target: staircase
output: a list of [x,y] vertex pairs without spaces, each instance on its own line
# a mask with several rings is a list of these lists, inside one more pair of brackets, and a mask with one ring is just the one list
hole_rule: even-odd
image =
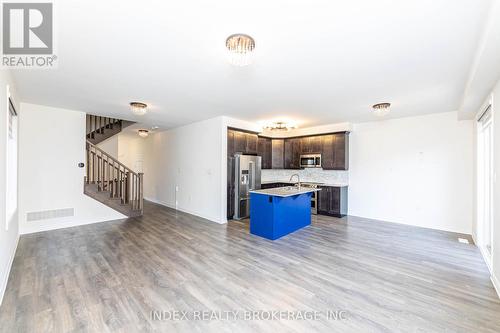
[[95,145],[121,132],[125,128],[135,123],[134,122],[112,118],[92,115],[87,114],[86,118],[87,138],[88,141]]
[[84,184],[84,193],[89,196],[129,217],[136,217],[143,215],[143,173],[136,173],[95,145],[118,133],[132,122],[111,118],[87,115],[86,170],[86,174]]

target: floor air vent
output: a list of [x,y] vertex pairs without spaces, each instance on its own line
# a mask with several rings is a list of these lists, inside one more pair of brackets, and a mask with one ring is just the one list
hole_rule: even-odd
[[60,209],[43,211],[35,212],[31,212],[27,213],[27,220],[28,222],[49,219],[68,217],[74,216],[74,208],[69,208],[65,209]]

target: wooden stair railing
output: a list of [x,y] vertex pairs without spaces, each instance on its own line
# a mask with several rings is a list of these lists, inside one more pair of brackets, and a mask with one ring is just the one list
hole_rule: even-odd
[[95,184],[99,192],[108,191],[111,198],[120,199],[121,205],[129,205],[132,211],[139,211],[142,215],[143,207],[143,173],[136,173],[102,150],[87,140],[86,149],[86,175],[85,180],[86,184]]
[[98,116],[87,114],[86,119],[86,131],[87,139],[95,139],[96,134],[103,134],[108,129],[113,129],[118,126],[121,130],[121,124],[122,120],[108,117]]

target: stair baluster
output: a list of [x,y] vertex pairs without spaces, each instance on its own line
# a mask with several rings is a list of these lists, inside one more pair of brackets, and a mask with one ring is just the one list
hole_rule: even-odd
[[97,188],[97,192],[108,192],[110,199],[118,199],[122,205],[129,205],[130,209],[137,215],[142,215],[143,207],[143,173],[136,173],[96,146],[87,140],[86,148],[87,150],[86,155],[87,159],[85,176],[86,175],[85,183],[89,186],[93,185]]
[[133,123],[131,122],[125,122],[119,119],[107,117],[98,116],[87,114],[86,119],[86,134],[87,140],[90,140],[94,145],[104,140],[113,135],[118,133],[125,127]]

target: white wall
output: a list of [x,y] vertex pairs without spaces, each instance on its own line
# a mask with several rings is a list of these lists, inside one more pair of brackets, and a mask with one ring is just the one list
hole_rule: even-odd
[[118,137],[120,134],[111,137],[97,144],[96,146],[103,150],[108,154],[113,157],[113,158],[118,159],[119,151],[119,141]]
[[145,148],[143,145],[145,139],[139,136],[135,130],[129,130],[125,129],[125,130],[113,136],[98,144],[97,145],[98,147],[122,163],[135,172],[143,172],[143,163],[144,159],[143,152]]
[[144,148],[145,198],[207,219],[219,223],[224,223],[225,219],[221,219],[221,200],[226,187],[221,187],[222,133],[221,127],[224,117],[218,117],[170,130],[153,134],[143,142],[148,146]]
[[132,170],[136,172],[144,172],[144,161],[145,157],[144,154],[145,144],[147,139],[143,138],[138,135],[136,131],[125,131],[117,135],[118,143],[118,160],[124,164]]
[[458,121],[456,112],[445,113],[383,121],[355,124],[350,140],[349,203],[349,214],[364,217],[430,228],[471,234],[473,214],[473,124],[471,120]]
[[[19,147],[19,220],[21,233],[28,233],[124,218],[125,216],[83,194],[83,186],[85,169],[77,166],[79,162],[85,162],[85,113],[76,111],[31,104],[21,103]],[[60,209],[74,208],[76,216],[27,222],[26,213],[33,212]]]
[[9,86],[9,90],[17,111],[20,113],[16,92],[9,71],[5,70],[0,70],[0,303],[1,305],[7,283],[12,263],[15,253],[19,236],[19,231],[17,215],[9,221],[7,229],[6,212],[6,196],[7,172],[6,168],[7,162],[7,153],[6,146],[8,133],[7,129],[8,123],[8,107],[7,86]]

